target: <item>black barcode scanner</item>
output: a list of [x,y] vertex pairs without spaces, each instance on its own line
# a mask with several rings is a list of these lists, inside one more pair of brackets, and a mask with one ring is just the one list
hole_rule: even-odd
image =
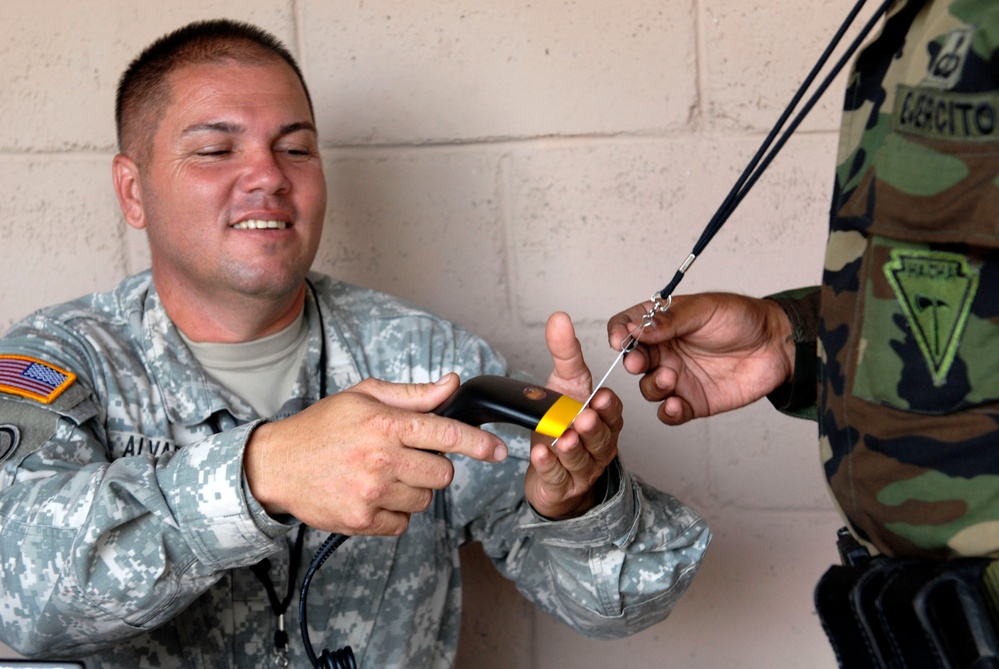
[[513,378],[495,375],[482,375],[467,380],[443,403],[433,410],[434,414],[453,419],[475,426],[491,423],[512,423],[558,439],[570,425],[583,407],[581,402],[550,389]]
[[[562,435],[583,408],[583,403],[550,389],[513,378],[495,375],[482,375],[467,380],[431,413],[478,427],[490,423],[511,423],[556,439]],[[313,575],[319,568],[348,537],[340,534],[331,534],[316,553],[303,581],[300,594],[299,611],[302,637],[312,666],[322,669],[356,669],[356,661],[349,645],[333,652],[325,648],[317,658],[312,647],[307,625],[307,593]]]

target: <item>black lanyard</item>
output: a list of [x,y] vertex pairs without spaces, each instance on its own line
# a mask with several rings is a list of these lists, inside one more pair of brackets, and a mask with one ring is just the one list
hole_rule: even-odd
[[[304,523],[298,526],[297,536],[289,554],[288,579],[286,593],[280,600],[269,574],[271,564],[267,557],[249,568],[265,589],[272,610],[276,618],[276,627],[274,635],[275,664],[279,667],[289,667],[289,661],[287,656],[289,640],[285,627],[285,615],[295,593],[298,570],[302,561],[305,527]],[[327,391],[327,361],[325,329],[319,301],[315,288],[310,281],[306,280],[306,284],[314,300],[321,334],[319,369],[319,399],[325,398]],[[212,431],[217,434],[223,431],[217,414],[213,414],[209,419]]]
[[251,567],[251,571],[264,587],[267,593],[272,610],[277,620],[277,626],[274,635],[274,647],[276,664],[280,667],[288,667],[287,655],[289,638],[285,628],[285,614],[295,593],[298,569],[302,558],[305,525],[300,523],[294,545],[289,554],[288,580],[285,596],[279,600],[273,583],[269,575],[270,561],[266,558]]
[[[271,608],[276,618],[276,627],[274,635],[275,666],[282,667],[289,667],[288,652],[288,645],[289,639],[285,629],[285,615],[294,594],[298,570],[302,559],[305,525],[301,523],[298,528],[296,539],[289,553],[288,584],[284,598],[279,600],[273,583],[269,576],[270,562],[267,557],[250,567],[251,571],[264,588],[267,593]],[[223,430],[218,413],[213,413],[208,420],[214,434],[220,434]]]
[[327,348],[326,331],[319,299],[316,290],[311,281],[306,278],[305,282],[313,298],[315,305],[316,313],[320,331],[319,381],[320,385],[318,399],[323,399],[327,394]]
[[[288,584],[284,598],[279,600],[273,583],[269,576],[270,562],[267,557],[250,567],[251,571],[257,579],[264,587],[268,597],[271,608],[276,618],[276,627],[274,635],[274,642],[275,664],[279,667],[289,667],[289,661],[287,656],[289,639],[285,629],[285,615],[295,591],[298,570],[302,559],[305,525],[301,523],[298,528],[296,539],[289,553]],[[210,415],[209,423],[214,434],[220,434],[223,429],[217,413]]]

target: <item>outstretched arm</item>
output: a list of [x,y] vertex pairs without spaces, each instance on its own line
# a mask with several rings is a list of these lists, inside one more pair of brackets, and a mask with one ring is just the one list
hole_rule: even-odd
[[[500,571],[530,600],[580,633],[596,638],[618,638],[632,634],[665,618],[691,583],[711,536],[701,515],[667,493],[655,489],[625,470],[618,456],[618,441],[623,425],[621,400],[610,390],[602,388],[551,449],[551,439],[535,435],[526,474],[526,496],[533,510],[512,494],[525,475],[516,464],[518,455],[497,466],[463,458],[459,467],[484,471],[477,486],[451,485],[452,507],[471,516],[455,518],[464,523],[470,540],[479,540]],[[592,379],[568,315],[556,312],[548,321],[546,340],[553,359],[553,371],[546,381],[547,387],[583,401],[590,395]],[[458,481],[472,480],[470,473],[455,475]],[[515,446],[510,453],[524,453]]]

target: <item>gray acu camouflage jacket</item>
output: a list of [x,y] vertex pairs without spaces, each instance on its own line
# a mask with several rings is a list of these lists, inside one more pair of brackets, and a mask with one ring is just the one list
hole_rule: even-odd
[[[12,328],[0,342],[0,366],[20,376],[0,378],[0,639],[24,654],[83,658],[90,669],[101,667],[272,667],[274,619],[264,588],[248,567],[267,557],[279,597],[285,592],[293,518],[271,519],[249,493],[241,468],[245,440],[260,419],[245,403],[203,373],[168,318],[147,273],[126,279],[117,289],[38,312]],[[511,428],[502,433],[511,457],[497,465],[455,456],[455,479],[399,538],[352,538],[317,572],[309,592],[309,630],[316,648],[352,645],[360,667],[449,667],[454,659],[460,624],[459,547],[479,540],[500,571],[541,608],[588,636],[620,637],[664,619],[693,578],[710,537],[702,518],[672,497],[646,486],[614,464],[606,501],[579,519],[552,523],[534,514],[522,492],[530,445],[525,432]],[[371,376],[398,382],[429,382],[452,370],[462,377],[508,373],[501,355],[463,329],[384,295],[313,275],[314,295],[305,306],[311,344],[292,396],[275,420],[293,413],[319,398],[321,348],[325,337],[325,385],[332,394]],[[296,600],[287,614],[291,667],[308,666],[300,636]],[[307,530],[302,570],[327,535]]]

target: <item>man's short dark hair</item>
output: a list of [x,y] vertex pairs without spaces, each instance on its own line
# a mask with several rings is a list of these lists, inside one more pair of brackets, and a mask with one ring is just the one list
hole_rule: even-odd
[[280,59],[290,66],[300,81],[308,101],[310,113],[314,116],[311,98],[300,69],[288,49],[273,35],[251,24],[224,19],[193,22],[159,38],[142,51],[130,64],[119,81],[116,97],[115,118],[119,151],[142,163],[151,149],[151,137],[163,116],[169,93],[167,79],[170,74],[185,66],[218,62],[228,59],[254,64]]

